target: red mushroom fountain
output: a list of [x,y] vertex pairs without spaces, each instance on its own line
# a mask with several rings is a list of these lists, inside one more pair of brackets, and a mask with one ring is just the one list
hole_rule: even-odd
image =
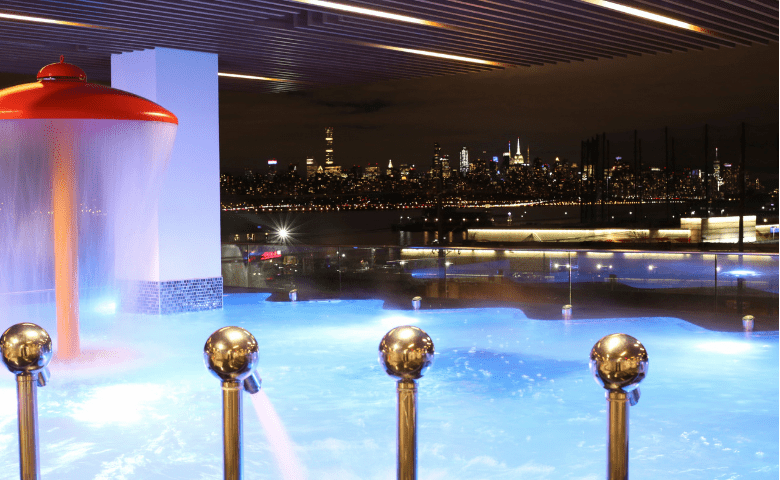
[[[0,174],[33,175],[48,175],[51,180],[49,191],[40,195],[51,195],[50,225],[39,231],[52,232],[54,251],[54,283],[57,323],[57,358],[72,359],[79,355],[79,217],[87,207],[81,199],[94,196],[85,189],[96,188],[100,191],[126,192],[145,188],[138,182],[127,184],[127,158],[133,157],[133,168],[150,169],[150,165],[167,163],[178,123],[174,115],[153,102],[126,92],[86,82],[86,73],[77,66],[66,63],[60,56],[60,62],[45,66],[38,73],[37,82],[20,85],[0,91]],[[11,209],[15,220],[31,213],[23,210],[33,204],[18,200],[15,205],[5,205],[6,210]],[[18,165],[5,171],[2,162],[9,158],[18,158]],[[101,171],[101,175],[84,177],[84,170]],[[131,219],[121,218],[114,212],[113,224]],[[3,230],[12,229],[20,225],[13,220],[14,225],[0,225]],[[20,257],[23,252],[6,252]],[[135,192],[140,197],[151,192]]]

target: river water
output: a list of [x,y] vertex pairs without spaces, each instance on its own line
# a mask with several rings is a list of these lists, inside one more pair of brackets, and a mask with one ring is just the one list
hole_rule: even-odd
[[[330,212],[279,212],[269,213],[223,212],[222,223],[223,240],[232,242],[234,234],[241,233],[241,241],[246,241],[245,233],[256,232],[261,239],[265,231],[273,233],[283,228],[290,232],[289,243],[308,245],[419,245],[425,243],[423,232],[399,232],[392,229],[393,224],[419,217],[424,214],[424,209],[389,209],[385,210],[365,210]],[[486,212],[494,218],[496,225],[506,226],[509,216],[513,219],[511,225],[519,227],[530,225],[543,226],[575,226],[580,223],[581,211],[579,205],[546,205],[538,206],[498,207],[466,210],[470,212]],[[606,207],[604,215],[615,216],[615,221],[632,219],[636,214],[636,206],[628,205]],[[644,206],[644,214],[652,211],[654,216],[662,215],[665,210],[663,206]]]

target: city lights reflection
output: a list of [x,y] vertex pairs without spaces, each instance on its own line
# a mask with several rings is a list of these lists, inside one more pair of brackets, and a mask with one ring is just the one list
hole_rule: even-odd
[[724,273],[724,274],[739,277],[747,277],[758,276],[758,273],[754,271],[745,269],[739,269],[735,270],[732,270]]

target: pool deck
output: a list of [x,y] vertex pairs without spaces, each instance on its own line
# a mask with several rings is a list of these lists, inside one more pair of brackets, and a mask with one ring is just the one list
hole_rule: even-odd
[[[738,311],[736,289],[720,288],[717,297],[711,292],[698,289],[639,289],[621,285],[611,287],[605,284],[578,284],[571,292],[570,303],[568,287],[548,284],[539,285],[508,283],[459,284],[456,298],[443,298],[405,288],[401,289],[389,287],[380,291],[347,285],[341,292],[325,291],[315,285],[295,284],[299,301],[328,298],[384,300],[384,309],[411,310],[411,298],[418,295],[422,297],[421,309],[450,309],[495,307],[518,308],[530,318],[553,321],[563,320],[561,310],[563,305],[572,303],[572,320],[615,318],[659,317],[678,318],[712,331],[742,332],[742,315],[754,315],[754,331],[780,331],[777,295],[746,290],[743,300],[743,312]],[[267,301],[289,301],[287,290],[261,290],[236,287],[225,287],[225,293],[272,292]]]

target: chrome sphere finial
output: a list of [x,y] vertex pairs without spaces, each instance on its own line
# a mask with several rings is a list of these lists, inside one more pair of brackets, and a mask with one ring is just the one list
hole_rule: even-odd
[[644,346],[634,337],[619,333],[605,336],[594,345],[590,354],[590,369],[597,383],[609,390],[629,391],[637,387],[644,378],[648,369],[648,356]]
[[389,331],[380,342],[379,349],[379,360],[389,375],[404,380],[412,380],[420,378],[426,369],[434,362],[434,347],[433,342],[429,335],[419,328],[412,326],[399,326]]
[[52,356],[52,341],[47,331],[34,323],[19,323],[8,328],[0,337],[0,350],[2,350],[2,359],[9,371],[15,374],[33,373],[44,369],[50,361]]
[[254,336],[245,329],[234,326],[228,326],[215,331],[208,339],[204,347],[204,360],[207,368],[222,381],[242,381],[254,371],[258,358],[258,345]]

